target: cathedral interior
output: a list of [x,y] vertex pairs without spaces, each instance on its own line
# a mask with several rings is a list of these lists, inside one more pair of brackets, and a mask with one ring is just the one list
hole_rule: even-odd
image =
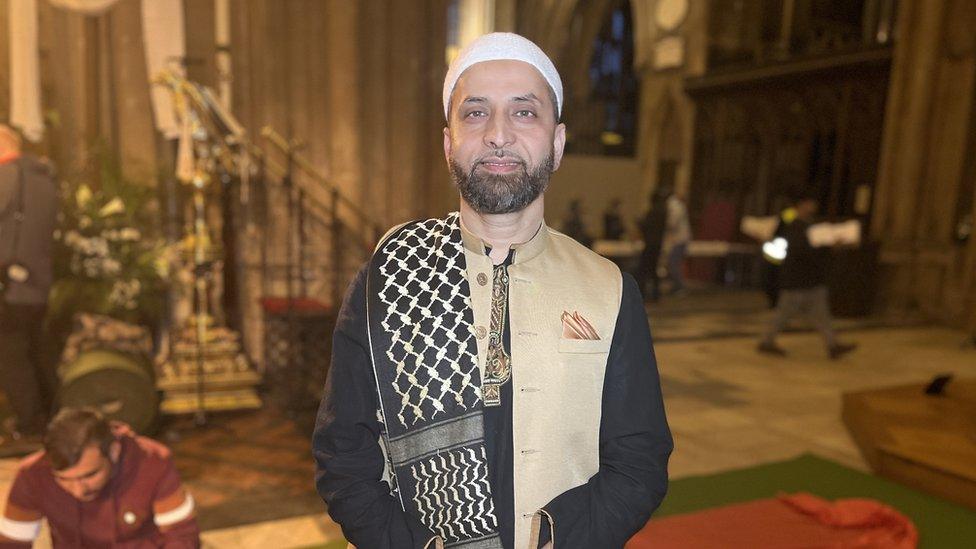
[[[468,43],[487,32],[515,32],[532,40],[553,60],[563,81],[566,153],[546,192],[546,221],[633,274],[644,245],[640,219],[664,191],[684,203],[691,235],[682,264],[654,266],[663,275],[661,298],[645,300],[673,443],[669,494],[628,547],[808,547],[812,546],[949,548],[976,546],[976,163],[976,1],[953,0],[0,0],[0,123],[15,129],[26,152],[54,167],[60,199],[42,358],[58,365],[60,405],[93,406],[168,445],[196,506],[204,547],[345,548],[346,542],[315,489],[308,441],[329,368],[333,331],[345,290],[390,226],[458,210],[458,192],[444,160],[442,86],[449,63]],[[826,281],[834,329],[858,349],[831,361],[810,323],[793,322],[780,339],[789,356],[762,354],[756,347],[774,315],[769,298],[773,230],[797,189],[816,203],[823,226],[844,234],[828,254]],[[786,493],[876,501],[899,520],[902,537],[860,546],[817,536],[792,546],[769,508]],[[0,443],[0,495],[4,501],[25,450]],[[7,388],[0,391],[0,417],[6,426],[13,413]],[[744,542],[726,545],[721,535],[741,530]],[[668,285],[677,269],[685,286]],[[51,546],[43,534],[34,547]]]

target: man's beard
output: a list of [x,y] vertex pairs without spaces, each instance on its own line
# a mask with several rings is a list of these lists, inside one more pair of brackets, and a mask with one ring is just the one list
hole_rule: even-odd
[[[546,158],[530,172],[524,161],[519,157],[507,151],[496,151],[477,160],[467,173],[453,157],[448,159],[453,178],[463,200],[479,213],[486,214],[501,214],[521,211],[542,194],[547,188],[554,166],[554,155],[552,149]],[[493,158],[517,159],[521,163],[519,171],[507,174],[494,174],[477,170],[483,161]]]

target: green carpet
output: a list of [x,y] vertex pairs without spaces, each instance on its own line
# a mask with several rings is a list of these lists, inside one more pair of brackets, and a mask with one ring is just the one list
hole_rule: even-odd
[[[668,495],[654,517],[659,517],[690,512],[775,496],[780,493],[808,492],[832,500],[841,498],[864,497],[879,500],[902,512],[914,522],[920,534],[919,549],[968,549],[976,547],[976,512],[878,477],[863,473],[808,454],[794,459],[716,474],[683,478],[671,482]],[[344,549],[346,542],[332,542],[315,549]]]
[[772,497],[782,492],[789,493],[804,491],[829,499],[864,497],[879,500],[902,512],[914,522],[919,532],[919,548],[924,549],[976,548],[976,512],[890,481],[842,466],[838,464],[807,454],[794,459],[716,474],[683,478],[671,482],[668,494],[654,517],[659,517],[696,511],[742,502]]

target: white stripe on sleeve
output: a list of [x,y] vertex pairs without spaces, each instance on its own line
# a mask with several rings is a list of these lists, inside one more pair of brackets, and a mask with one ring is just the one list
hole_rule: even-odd
[[17,521],[4,517],[0,517],[0,534],[9,539],[20,542],[33,542],[39,535],[41,527],[41,520],[33,521]]
[[194,501],[191,494],[187,493],[183,503],[171,510],[163,513],[159,513],[155,515],[154,520],[155,524],[160,527],[168,526],[177,523],[190,517],[194,509]]

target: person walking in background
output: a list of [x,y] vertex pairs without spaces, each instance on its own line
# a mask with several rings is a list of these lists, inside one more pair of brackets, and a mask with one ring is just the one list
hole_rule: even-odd
[[650,280],[651,286],[650,301],[657,302],[660,297],[660,282],[658,274],[658,265],[662,248],[667,222],[667,194],[659,189],[651,194],[649,209],[638,223],[643,238],[644,246],[640,256],[635,277],[642,291],[646,296],[646,285]]
[[691,232],[687,208],[682,197],[672,191],[667,200],[667,222],[664,240],[668,251],[668,276],[671,283],[670,294],[678,294],[684,291],[683,268],[688,245],[691,239]]
[[624,236],[626,231],[620,211],[621,201],[619,198],[613,198],[603,216],[604,231],[603,238],[607,240],[621,240]]
[[588,232],[582,217],[582,205],[580,199],[574,199],[570,202],[567,216],[562,223],[562,232],[588,248],[592,248],[594,238]]
[[20,136],[9,127],[0,124],[0,351],[0,384],[16,416],[4,425],[1,444],[5,446],[24,444],[38,446],[52,406],[57,387],[57,379],[53,364],[43,355],[43,320],[52,279],[52,245],[58,205],[57,186],[50,166],[34,156],[22,153]]
[[806,191],[797,194],[794,204],[796,219],[782,227],[781,236],[786,242],[786,254],[780,267],[779,280],[780,292],[775,314],[758,347],[759,352],[783,357],[787,353],[775,343],[775,338],[785,327],[789,320],[805,311],[823,335],[829,357],[837,359],[855,349],[857,345],[838,342],[831,325],[828,290],[826,284],[829,255],[829,247],[812,247],[808,237],[808,231],[819,208],[817,197]]
[[[771,254],[763,253],[763,289],[767,299],[769,309],[775,309],[778,303],[780,288],[779,273],[783,258]],[[784,233],[787,228],[796,218],[796,209],[791,205],[781,210],[778,222],[771,241],[782,238]]]

